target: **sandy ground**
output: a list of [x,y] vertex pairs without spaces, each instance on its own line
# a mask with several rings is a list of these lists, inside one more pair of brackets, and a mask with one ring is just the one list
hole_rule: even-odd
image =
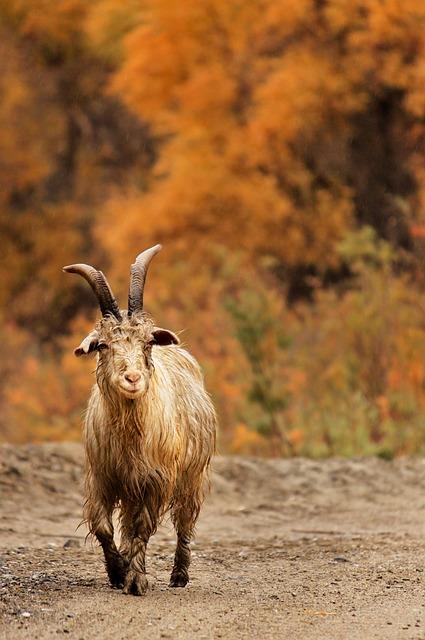
[[228,640],[285,638],[289,640],[370,639],[425,640],[425,460],[384,461],[375,459],[310,461],[302,459],[286,460],[264,460],[241,458],[217,458],[214,463],[213,490],[201,514],[191,567],[191,581],[186,589],[172,589],[167,586],[174,548],[174,535],[166,523],[150,542],[148,562],[150,589],[144,597],[126,596],[108,586],[99,549],[85,540],[85,528],[76,529],[81,518],[82,448],[77,444],[34,446],[0,446],[0,639],[12,640],[57,638],[63,634],[77,640],[142,638],[205,639],[222,638]]

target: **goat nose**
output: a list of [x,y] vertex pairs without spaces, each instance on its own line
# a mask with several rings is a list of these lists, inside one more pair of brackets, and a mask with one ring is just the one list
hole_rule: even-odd
[[137,372],[127,372],[124,377],[125,377],[125,380],[129,382],[134,384],[138,382],[140,380],[141,376],[141,374]]

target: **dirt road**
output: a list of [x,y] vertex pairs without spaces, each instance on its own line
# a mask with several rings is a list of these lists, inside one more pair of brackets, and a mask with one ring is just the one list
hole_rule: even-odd
[[78,445],[0,446],[0,639],[11,640],[58,638],[63,635],[77,640],[108,639],[260,639],[317,640],[382,639],[425,640],[425,460],[384,461],[375,459],[311,461],[302,459],[269,461],[238,458],[217,458],[214,464],[213,491],[201,515],[193,557],[191,581],[187,589],[171,589],[167,586],[174,547],[172,528],[165,524],[150,543],[148,565],[150,588],[144,599],[125,595],[108,587],[99,550],[84,540],[85,530],[76,528],[81,518],[82,448]]

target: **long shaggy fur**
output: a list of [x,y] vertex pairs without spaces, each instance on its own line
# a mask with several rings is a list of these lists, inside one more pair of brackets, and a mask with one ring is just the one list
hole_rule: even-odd
[[[96,327],[99,349],[96,379],[89,401],[85,421],[86,476],[85,484],[86,500],[84,513],[90,530],[99,540],[104,550],[107,571],[112,585],[118,587],[123,586],[125,592],[139,594],[146,590],[145,561],[146,544],[168,509],[177,532],[177,548],[171,580],[171,586],[184,586],[187,582],[190,557],[189,543],[203,501],[210,461],[215,447],[216,417],[212,403],[204,387],[202,374],[196,360],[184,349],[174,343],[164,346],[152,345],[153,323],[145,314],[136,314],[120,322],[110,317],[101,320]],[[131,365],[137,365],[146,378],[146,391],[137,398],[129,398],[122,394],[115,383],[116,377]],[[117,550],[113,538],[112,513],[118,507],[121,530],[121,548]]]

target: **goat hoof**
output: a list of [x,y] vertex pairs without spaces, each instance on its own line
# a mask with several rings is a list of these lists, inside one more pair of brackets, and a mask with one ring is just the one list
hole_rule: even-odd
[[125,578],[123,592],[125,594],[130,594],[140,596],[145,594],[148,588],[148,581],[145,574],[138,572],[130,570],[127,574]]
[[111,578],[110,579],[110,584],[113,589],[122,589],[124,586],[124,578],[120,576],[121,577]]
[[127,565],[123,559],[119,559],[107,566],[107,571],[111,587],[119,589],[123,588],[125,582],[125,578],[127,570]]
[[189,576],[185,574],[179,573],[175,574],[172,574],[169,585],[171,587],[185,587],[187,584],[189,580]]

